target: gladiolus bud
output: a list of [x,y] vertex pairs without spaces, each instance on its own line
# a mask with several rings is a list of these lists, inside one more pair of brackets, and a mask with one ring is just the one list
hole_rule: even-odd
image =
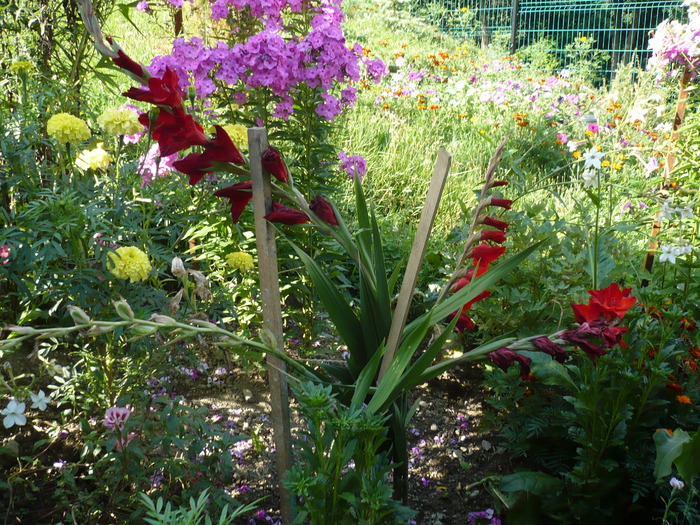
[[508,181],[495,181],[491,183],[491,187],[499,187],[508,185]]
[[73,305],[68,306],[69,313],[76,325],[87,324],[91,322],[90,318],[84,310],[78,307]]
[[111,58],[114,64],[123,69],[132,73],[138,77],[142,79],[146,80],[143,67],[132,59],[121,50],[117,50],[118,58]]
[[489,358],[500,368],[505,372],[507,371],[510,366],[516,361],[520,364],[520,376],[527,376],[530,372],[531,359],[521,355],[508,348],[504,347],[488,354]]
[[487,216],[480,223],[484,225],[493,227],[503,231],[507,228],[509,224],[507,222],[491,218]]
[[134,321],[135,317],[134,313],[129,304],[125,300],[121,300],[114,303],[114,306],[117,313],[122,319],[129,321]]
[[262,154],[261,161],[263,167],[268,173],[276,178],[281,182],[285,183],[288,182],[289,177],[289,173],[279,151],[279,150],[271,146]]
[[280,223],[288,225],[301,224],[305,223],[309,221],[308,216],[304,213],[298,210],[273,202],[273,210],[264,217],[269,221],[275,223]]
[[487,265],[494,261],[506,251],[506,247],[500,246],[490,246],[484,243],[482,243],[473,248],[473,250],[470,256],[475,260],[479,260],[479,266],[483,265]]
[[502,243],[506,241],[505,233],[501,231],[489,230],[483,230],[480,235],[480,241],[490,241],[498,243]]
[[490,197],[488,205],[502,207],[509,210],[513,201],[508,199],[502,199]]
[[322,220],[330,225],[337,226],[338,222],[332,207],[327,201],[320,196],[316,196],[312,201],[309,206],[312,212],[318,216]]

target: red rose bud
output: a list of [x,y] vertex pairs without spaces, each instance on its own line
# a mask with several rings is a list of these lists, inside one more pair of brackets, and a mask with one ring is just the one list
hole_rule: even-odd
[[492,218],[487,216],[481,222],[481,224],[488,226],[494,227],[502,231],[503,231],[510,225],[506,222]]
[[279,151],[271,146],[262,154],[261,161],[263,167],[268,173],[276,178],[281,182],[285,183],[288,182],[289,177],[289,173]]
[[491,197],[489,201],[488,205],[502,207],[506,209],[511,209],[512,200],[495,198]]
[[173,163],[173,167],[177,170],[190,176],[189,184],[194,185],[200,181],[204,176],[205,174],[213,172],[213,166],[212,162],[206,159],[204,153],[194,153],[174,162]]
[[501,231],[489,230],[483,230],[480,235],[480,241],[490,241],[495,242],[500,244],[506,241],[505,233]]
[[288,225],[301,224],[309,222],[308,216],[304,213],[300,211],[280,204],[276,202],[272,202],[273,210],[264,217],[270,222]]
[[117,50],[118,56],[117,58],[111,58],[114,64],[123,69],[130,72],[136,76],[145,80],[144,70],[142,66],[138,63],[133,60],[125,54],[122,50]]
[[156,105],[168,106],[172,108],[182,108],[183,91],[179,86],[177,73],[166,66],[166,71],[162,78],[154,77],[148,79],[148,89],[133,88],[122,94],[126,97]]
[[225,129],[219,125],[215,125],[216,133],[216,138],[204,145],[206,158],[211,161],[229,162],[234,164],[245,165],[245,159],[231,139]]
[[252,182],[250,181],[238,183],[230,187],[224,188],[215,192],[214,195],[221,197],[228,198],[231,208],[232,222],[236,224],[249,201],[253,198],[252,187]]
[[332,207],[327,201],[320,196],[316,196],[309,205],[309,208],[322,220],[330,225],[337,226],[338,222]]

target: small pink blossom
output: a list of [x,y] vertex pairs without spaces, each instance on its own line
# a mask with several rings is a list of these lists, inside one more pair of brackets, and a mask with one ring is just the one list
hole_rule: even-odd
[[124,407],[118,407],[114,406],[107,409],[105,413],[103,423],[106,428],[111,429],[117,429],[121,430],[128,419],[132,411],[130,408]]

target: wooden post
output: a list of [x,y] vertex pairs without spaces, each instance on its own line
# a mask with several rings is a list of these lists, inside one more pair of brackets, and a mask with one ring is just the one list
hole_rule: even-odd
[[517,45],[519,22],[519,0],[512,0],[511,19],[511,36],[510,55],[514,55],[518,47]]
[[[666,156],[666,163],[664,169],[664,181],[662,184],[662,189],[668,184],[672,172],[675,166],[675,154],[673,150],[674,144],[680,136],[680,128],[683,123],[689,94],[688,89],[688,85],[690,81],[691,73],[690,69],[685,67],[680,82],[680,90],[670,140],[669,150]],[[652,239],[649,245],[645,260],[644,267],[646,271],[651,272],[655,257],[654,250],[658,249],[658,244],[655,239],[661,229],[661,224],[657,217],[652,225],[652,229],[650,235]],[[641,283],[641,287],[646,287],[649,283],[649,279],[643,279]]]
[[444,148],[440,148],[423,210],[407,265],[387,341],[387,346],[381,365],[378,381],[382,379],[388,368],[398,347],[408,314],[419,272],[442,194],[451,163],[451,157]]
[[[276,247],[274,228],[264,217],[272,208],[270,176],[262,168],[261,157],[268,147],[266,128],[255,127],[248,129],[248,136],[253,195],[254,214],[264,326],[274,335],[278,351],[284,351],[283,330]],[[279,485],[281,515],[284,524],[290,524],[293,518],[291,495],[282,485],[284,474],[292,467],[292,455],[288,390],[285,362],[276,357],[267,355],[267,367],[271,398],[272,420]]]

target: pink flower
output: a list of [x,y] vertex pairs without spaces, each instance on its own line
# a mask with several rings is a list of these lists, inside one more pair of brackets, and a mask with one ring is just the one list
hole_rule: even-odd
[[124,407],[118,407],[114,406],[109,408],[106,410],[103,423],[106,428],[111,429],[117,429],[121,430],[131,414],[131,409]]
[[4,265],[9,263],[9,259],[11,252],[10,246],[7,244],[5,244],[0,247],[0,264]]

